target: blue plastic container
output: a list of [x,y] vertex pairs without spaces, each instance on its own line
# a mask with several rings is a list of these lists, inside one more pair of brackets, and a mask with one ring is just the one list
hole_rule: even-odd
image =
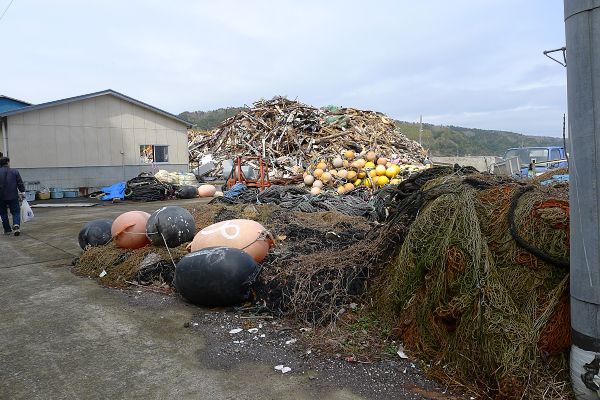
[[79,192],[78,190],[74,190],[68,189],[63,191],[63,194],[65,198],[75,198],[79,196]]

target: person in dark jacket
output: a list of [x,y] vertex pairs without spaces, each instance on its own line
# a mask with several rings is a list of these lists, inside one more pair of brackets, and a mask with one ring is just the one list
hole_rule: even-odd
[[[4,230],[5,236],[12,233],[16,236],[20,236],[20,201],[22,198],[22,193],[25,189],[22,179],[18,170],[10,168],[10,160],[7,156],[0,159],[0,216]],[[10,224],[7,209],[9,209],[12,215],[13,225],[12,229]]]

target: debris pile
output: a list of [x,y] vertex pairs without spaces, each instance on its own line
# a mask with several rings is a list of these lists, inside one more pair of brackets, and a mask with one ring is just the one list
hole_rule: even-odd
[[[300,173],[312,162],[319,159],[341,154],[348,149],[358,154],[365,154],[369,151],[406,160],[406,163],[417,163],[423,160],[425,153],[422,147],[399,132],[392,119],[380,113],[349,108],[328,107],[320,109],[281,97],[276,97],[271,100],[261,100],[254,103],[252,108],[242,111],[226,120],[212,131],[210,137],[200,134],[191,136],[189,144],[190,159],[196,163],[204,156],[210,154],[218,164],[227,159],[234,159],[236,155],[261,156],[267,159],[273,176],[288,177]],[[215,171],[222,172],[222,166]]]
[[[390,209],[390,227],[396,221],[412,222],[401,240],[399,250],[379,277],[371,292],[376,301],[379,315],[403,340],[407,347],[431,361],[432,373],[445,381],[470,385],[474,382],[488,390],[487,395],[505,398],[556,398],[567,394],[569,390],[567,368],[564,352],[570,345],[568,293],[569,271],[569,214],[568,191],[484,174],[470,174],[465,176],[451,175],[422,182],[421,189],[407,196],[400,186],[395,196],[390,188],[389,204],[396,202],[395,209]],[[423,173],[435,173],[436,167]]]
[[207,130],[195,129],[188,129],[188,142],[192,143],[193,142],[198,142],[202,140],[202,137],[210,136],[211,132]]

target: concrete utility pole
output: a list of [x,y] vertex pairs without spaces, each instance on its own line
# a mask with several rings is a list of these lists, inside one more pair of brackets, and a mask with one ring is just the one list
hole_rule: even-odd
[[420,115],[420,119],[419,134],[419,143],[422,147],[422,131],[423,133],[422,124],[422,115]]
[[569,161],[570,179],[570,207],[571,241],[570,246],[572,347],[571,352],[571,379],[577,399],[597,399],[600,391],[600,188],[600,0],[564,0],[565,16],[568,112],[568,124],[571,152]]

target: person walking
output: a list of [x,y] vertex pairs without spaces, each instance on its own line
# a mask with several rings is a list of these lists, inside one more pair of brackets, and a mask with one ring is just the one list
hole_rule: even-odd
[[[7,156],[0,158],[0,216],[4,230],[4,235],[9,235],[13,232],[14,236],[20,236],[20,200],[22,199],[25,188],[22,179],[18,170],[10,168],[10,160]],[[11,229],[7,208],[12,215],[13,226]]]

